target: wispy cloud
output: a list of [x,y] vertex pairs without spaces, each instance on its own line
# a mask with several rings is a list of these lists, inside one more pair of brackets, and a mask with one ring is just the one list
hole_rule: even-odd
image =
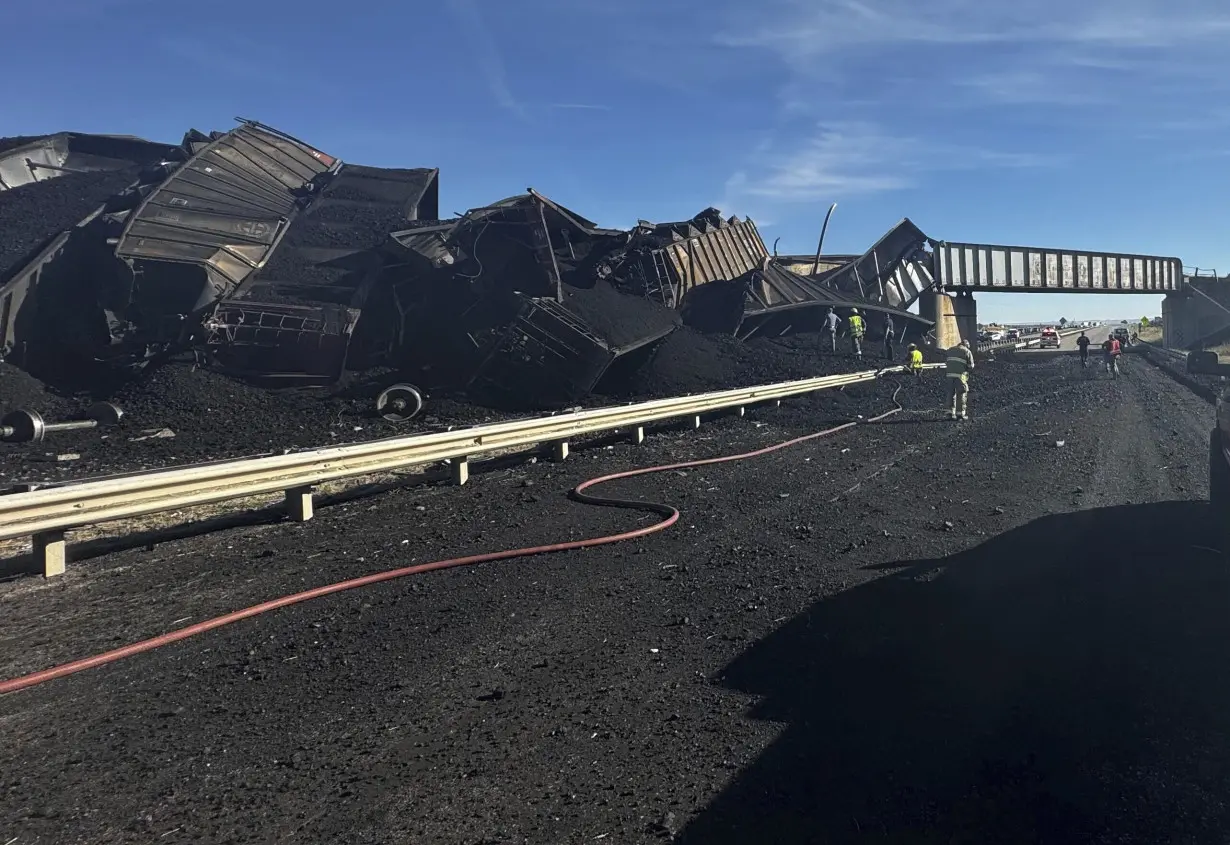
[[767,46],[800,59],[853,48],[905,44],[951,46],[1004,43],[1143,48],[1167,48],[1195,42],[1218,43],[1230,30],[1230,11],[1218,0],[1190,0],[1181,3],[1158,0],[1090,0],[1040,0],[1027,4],[997,0],[930,0],[924,12],[913,0],[769,0],[773,10],[744,7],[756,17],[739,21],[736,29],[719,36],[719,42],[733,46]]
[[484,20],[481,12],[474,0],[448,0],[448,7],[461,23],[463,30],[469,33],[473,41],[475,52],[475,58],[493,97],[500,106],[523,120],[528,120],[528,114],[524,106],[513,94],[509,84],[507,70],[500,50]]
[[970,99],[980,103],[991,102],[1003,105],[1092,105],[1103,101],[1090,86],[1056,86],[1053,74],[1038,69],[1028,70],[1012,70],[997,72],[973,73],[952,81],[958,95],[955,105],[967,104]]
[[[763,0],[759,4],[728,3],[722,29],[711,43],[735,54],[731,61],[779,68],[773,152],[752,154],[726,195],[762,203],[811,202],[904,189],[926,182],[928,173],[966,169],[1037,167],[1059,163],[1056,158],[1010,151],[1011,138],[1028,148],[1088,146],[1091,137],[1165,131],[1166,121],[1185,121],[1211,104],[1230,101],[1230,55],[1223,49],[1230,31],[1230,4],[1215,0],[930,0],[921,6],[914,0]],[[820,124],[809,136],[797,133],[798,123]]]
[[[1075,105],[1108,98],[1110,83],[1132,80],[1146,87],[1168,74],[1209,80],[1223,78],[1226,67],[1223,45],[1230,32],[1230,7],[1221,0],[1039,0],[1027,4],[1009,0],[929,0],[924,9],[913,0],[765,0],[761,5],[733,7],[728,27],[714,39],[723,47],[767,52],[781,61],[794,76],[784,99],[794,104],[817,98],[815,83],[827,83],[822,90],[831,96],[842,81],[869,69],[907,62],[914,72],[915,91],[925,90],[933,101],[954,98],[965,103],[1047,103]],[[1132,93],[1132,86],[1121,85],[1118,94]]]
[[551,103],[548,108],[562,110],[577,110],[600,111],[611,111],[612,107],[608,105],[580,103]]
[[287,82],[299,79],[293,60],[279,60],[279,54],[272,48],[256,49],[241,36],[232,33],[228,35],[191,36],[181,35],[158,38],[154,43],[155,48],[174,59],[209,71],[213,75],[246,80],[258,78],[271,82]]
[[988,168],[1021,168],[1050,166],[1059,163],[1056,158],[1028,153],[1005,152],[944,144],[887,132],[872,124],[852,122],[822,124],[804,143],[787,151],[762,155],[757,167],[737,172],[726,184],[726,201],[731,208],[743,196],[779,202],[813,202],[912,188],[931,173]]

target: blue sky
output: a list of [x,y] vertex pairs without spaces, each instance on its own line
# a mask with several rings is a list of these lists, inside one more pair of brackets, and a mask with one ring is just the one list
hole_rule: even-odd
[[[1187,264],[1230,271],[1223,207],[1230,135],[1230,5],[1221,0],[724,0],[441,0],[431,1],[214,0],[206,5],[130,0],[58,0],[56,28],[32,27],[7,42],[0,61],[8,85],[0,115],[0,136],[67,130],[132,134],[176,141],[187,128],[229,129],[235,116],[258,118],[347,161],[376,165],[441,167],[442,212],[452,213],[533,187],[605,225],[686,218],[708,205],[757,220],[766,242],[784,252],[812,252],[825,209],[838,201],[825,251],[858,253],[905,215],[935,239],[1175,255]],[[1160,314],[1158,297],[1001,295],[980,298],[980,317],[1038,320]]]

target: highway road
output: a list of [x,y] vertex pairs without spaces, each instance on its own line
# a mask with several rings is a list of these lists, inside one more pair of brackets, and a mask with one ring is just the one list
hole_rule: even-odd
[[[1091,348],[1096,349],[1107,337],[1114,327],[1109,325],[1105,325],[1086,330],[1086,334],[1089,338],[1091,342]],[[1068,350],[1075,350],[1078,348],[1076,342],[1080,334],[1075,334],[1061,338],[1061,349]]]
[[578,449],[564,462],[530,462],[475,476],[466,487],[407,487],[321,509],[308,524],[284,521],[132,547],[74,565],[58,583],[0,583],[0,678],[56,664],[307,587],[431,559],[626,530],[646,522],[624,510],[585,507],[566,495],[582,479],[635,467],[749,452],[838,422],[903,406],[897,416],[747,460],[621,480],[602,494],[673,504],[683,512],[673,529],[625,543],[391,581],[286,609],[0,699],[0,771],[6,772],[0,843],[298,842],[769,843],[1194,843],[1230,841],[1224,798],[1230,791],[1230,616],[1224,612],[1230,577],[1213,546],[1205,461],[1212,405],[1142,359],[1118,379],[1084,378],[1070,353],[987,356],[973,376],[969,422],[946,421],[947,383],[940,372],[793,401],[624,444]]
[[[1103,342],[1114,327],[1109,325],[1105,325],[1086,330],[1086,334],[1091,340],[1091,352],[1096,352],[1098,347]],[[1079,333],[1061,337],[1060,351],[1076,351]],[[1041,355],[1054,354],[1056,350],[1052,349],[1039,349],[1032,347],[1028,349],[1018,350],[1018,352],[1030,355]]]

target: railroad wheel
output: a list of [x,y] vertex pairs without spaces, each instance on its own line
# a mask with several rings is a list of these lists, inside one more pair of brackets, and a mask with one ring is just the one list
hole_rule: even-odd
[[423,409],[423,396],[416,386],[402,383],[393,385],[385,390],[377,397],[376,410],[384,419],[394,422],[405,422],[417,415]]
[[1210,434],[1209,477],[1211,519],[1215,522],[1215,536],[1220,545],[1224,559],[1230,564],[1230,465],[1227,461],[1222,446],[1222,437],[1218,428],[1214,428]]

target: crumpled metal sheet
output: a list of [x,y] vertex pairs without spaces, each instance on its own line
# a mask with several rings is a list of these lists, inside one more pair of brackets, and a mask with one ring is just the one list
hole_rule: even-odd
[[[672,291],[667,300],[684,310],[685,317],[692,325],[715,331],[731,331],[745,337],[756,332],[769,316],[802,309],[825,310],[830,307],[891,311],[902,320],[930,323],[890,302],[826,285],[774,263],[754,222],[733,217],[724,219],[711,208],[689,221],[658,225],[646,224],[644,237],[650,234],[665,242],[650,251],[643,263],[643,274],[649,278],[656,272],[660,287]],[[740,302],[737,294],[704,289],[716,283],[724,287],[743,285],[742,315],[733,312]],[[780,325],[791,327],[819,324],[819,317],[799,315]],[[898,240],[909,230],[900,228],[889,234]],[[634,230],[630,250],[639,242]],[[888,245],[900,248],[894,239]]]
[[245,123],[207,143],[150,194],[129,218],[115,250],[117,257],[130,262],[166,262],[187,263],[205,267],[216,283],[232,290],[267,261],[289,222],[312,192],[313,180],[336,165],[338,160],[268,127],[253,123]]
[[820,274],[817,279],[833,289],[890,307],[906,309],[926,290],[934,286],[929,267],[930,259],[924,249],[931,239],[907,218],[903,218],[862,255],[834,271]]
[[0,151],[0,192],[13,189],[26,184],[56,178],[68,172],[121,170],[137,165],[153,164],[177,150],[175,146],[148,141],[134,136],[93,135],[80,133],[65,132],[28,139],[25,143]]

